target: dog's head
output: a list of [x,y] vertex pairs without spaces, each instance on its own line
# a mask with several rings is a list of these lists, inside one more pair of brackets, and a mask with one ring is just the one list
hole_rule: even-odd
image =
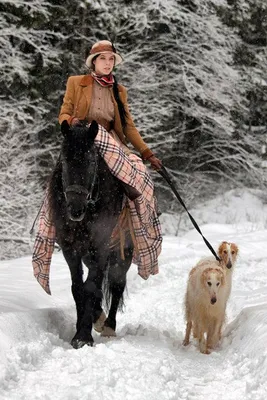
[[209,295],[211,304],[216,304],[217,300],[221,287],[225,285],[225,275],[224,271],[220,267],[216,268],[212,268],[210,267],[211,268],[206,268],[202,273],[201,280],[202,284],[206,291]]
[[235,264],[238,253],[239,250],[237,245],[234,243],[224,241],[224,242],[221,243],[218,249],[218,254],[221,260],[221,263],[229,269],[231,269],[234,264]]

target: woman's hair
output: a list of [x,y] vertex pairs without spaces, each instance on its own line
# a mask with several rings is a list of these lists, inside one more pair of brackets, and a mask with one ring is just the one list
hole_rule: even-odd
[[98,53],[97,55],[96,55],[92,58],[91,65],[90,69],[94,71],[95,71],[95,66],[94,62],[99,55]]
[[122,126],[124,129],[126,125],[126,111],[122,102],[119,96],[118,86],[117,81],[115,76],[113,74],[114,79],[113,90],[114,97],[118,105],[119,112]]

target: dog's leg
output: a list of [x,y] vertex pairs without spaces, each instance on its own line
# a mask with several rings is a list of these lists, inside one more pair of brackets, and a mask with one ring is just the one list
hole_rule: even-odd
[[214,320],[212,324],[209,328],[208,334],[207,337],[207,348],[210,349],[214,349],[217,345],[220,339],[221,331],[221,329],[223,321],[221,318],[216,319],[218,320]]
[[218,341],[220,341],[222,336],[222,328],[225,322],[226,315],[225,312],[225,308],[224,311],[223,317],[220,322],[220,324],[218,330]]
[[204,353],[209,354],[210,352],[210,350],[214,348],[216,344],[216,339],[214,329],[214,327],[210,327],[207,333],[206,348],[206,352]]
[[222,327],[224,320],[225,319],[221,319],[219,320],[218,320],[215,326],[214,330],[214,334],[213,347],[217,347],[216,346],[221,339],[221,333]]
[[184,346],[187,346],[189,343],[190,335],[192,327],[192,322],[191,320],[187,322],[186,328],[186,332],[185,337],[183,343]]
[[207,346],[208,341],[206,339],[203,331],[201,330],[200,334],[199,335],[199,348],[201,353],[206,354],[210,354],[210,352]]
[[222,328],[223,322],[222,322],[219,327],[218,332],[218,341],[220,341],[222,336]]

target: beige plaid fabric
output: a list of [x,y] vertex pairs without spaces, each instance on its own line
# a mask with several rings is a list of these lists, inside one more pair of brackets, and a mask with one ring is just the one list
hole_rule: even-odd
[[[100,154],[106,162],[112,174],[122,181],[135,188],[141,194],[136,200],[132,201],[127,198],[128,206],[129,207],[137,245],[137,249],[135,249],[133,262],[137,264],[139,274],[142,278],[147,279],[151,273],[153,275],[158,273],[158,257],[161,251],[162,239],[160,223],[155,209],[154,186],[145,166],[140,158],[132,153],[128,157],[119,145],[103,127],[99,125],[99,130],[95,140],[95,144],[98,149]],[[53,223],[49,217],[48,197],[47,193],[40,214],[38,229],[35,240],[32,260],[34,275],[40,284],[47,293],[51,294],[49,283],[49,277],[50,265],[56,239],[56,232]]]
[[50,266],[56,238],[56,232],[55,227],[52,222],[50,218],[48,198],[48,194],[46,190],[44,202],[41,209],[39,218],[38,229],[35,239],[33,251],[32,262],[34,273],[34,275],[40,284],[47,293],[51,294],[49,283]]

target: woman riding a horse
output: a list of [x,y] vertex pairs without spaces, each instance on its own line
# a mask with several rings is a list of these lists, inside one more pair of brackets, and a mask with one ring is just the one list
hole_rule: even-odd
[[[114,67],[121,63],[122,59],[110,41],[103,40],[94,44],[85,62],[92,72],[87,75],[72,76],[68,80],[65,94],[59,117],[62,132],[64,137],[59,161],[52,175],[41,212],[38,231],[35,242],[33,258],[34,275],[45,290],[50,294],[49,281],[49,268],[55,240],[59,243],[70,269],[72,281],[72,290],[77,310],[77,331],[71,343],[76,348],[93,343],[91,332],[93,323],[98,330],[105,330],[107,335],[115,333],[116,323],[116,314],[126,283],[126,274],[134,255],[139,273],[146,280],[150,274],[157,273],[157,258],[160,253],[162,240],[160,226],[157,216],[151,179],[141,159],[130,151],[126,144],[128,140],[140,154],[143,160],[148,160],[154,169],[160,169],[162,164],[145,143],[136,128],[128,108],[126,88],[118,83],[112,73]],[[133,231],[132,237],[118,248],[110,250],[110,239],[118,221],[121,210],[125,204],[122,194],[125,194]],[[102,288],[105,270],[107,267],[111,300],[110,311],[107,320],[102,309]],[[82,261],[90,270],[87,279],[83,282]],[[120,254],[123,247],[125,258]],[[107,191],[114,189],[114,195]]]
[[[107,130],[117,140],[120,145],[124,144],[129,141],[140,154],[143,160],[148,160],[154,169],[160,169],[162,164],[145,143],[136,128],[129,110],[127,99],[127,92],[125,87],[117,83],[114,75],[112,74],[113,68],[122,62],[122,58],[116,51],[111,42],[104,40],[94,44],[86,61],[86,65],[92,70],[91,75],[73,76],[68,79],[66,91],[59,116],[59,121],[60,125],[65,119],[71,125],[79,124],[81,120],[95,120]],[[124,145],[123,148],[127,153],[130,150]]]

